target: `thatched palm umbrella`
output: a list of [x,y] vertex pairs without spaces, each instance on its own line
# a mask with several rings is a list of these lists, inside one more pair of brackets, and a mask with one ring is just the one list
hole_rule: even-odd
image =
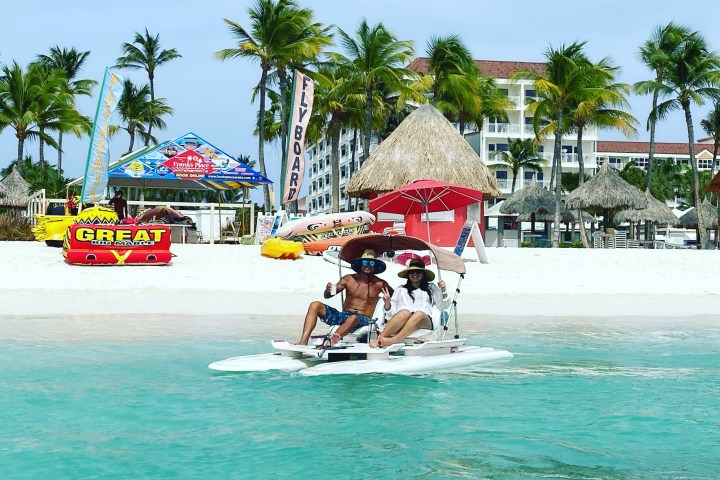
[[647,188],[644,193],[647,200],[647,206],[642,209],[626,209],[618,211],[615,215],[615,219],[621,222],[627,221],[634,222],[646,221],[658,224],[669,224],[674,225],[678,219],[669,207],[665,203],[653,197]]
[[467,142],[442,114],[429,103],[420,107],[412,113],[395,129],[393,133],[374,150],[360,168],[347,183],[346,192],[349,196],[367,198],[370,194],[392,191],[421,179],[432,179],[482,191],[485,196],[496,197],[500,195],[494,174],[486,166]]
[[[718,214],[716,209],[706,198],[701,204],[700,208],[703,208],[703,216],[705,224],[703,228],[714,228],[718,227]],[[695,208],[691,208],[682,215],[677,221],[677,225],[684,228],[698,228],[698,220],[697,213]]]
[[602,210],[604,218],[604,226],[608,229],[610,217],[610,210],[625,209],[643,209],[647,207],[647,199],[641,190],[622,179],[616,170],[608,167],[607,161],[595,175],[582,185],[570,193],[566,199],[566,207],[571,210]]
[[12,207],[14,212],[27,206],[29,195],[30,185],[21,175],[16,164],[10,174],[0,181],[2,194],[0,194],[0,206],[7,207]]
[[[555,212],[555,200],[553,195],[547,190],[539,186],[537,180],[533,178],[530,185],[513,193],[503,204],[500,209],[500,212],[506,214],[529,214],[531,223],[531,232],[534,233],[535,217],[536,214],[551,214]],[[518,235],[520,231],[520,222],[518,222]]]

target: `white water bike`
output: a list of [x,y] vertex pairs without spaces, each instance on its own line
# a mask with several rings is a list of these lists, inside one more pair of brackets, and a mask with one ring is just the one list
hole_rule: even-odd
[[[407,337],[403,341],[384,347],[370,348],[369,340],[375,338],[385,323],[384,315],[380,301],[375,317],[369,326],[360,328],[333,346],[322,346],[328,343],[322,340],[319,345],[296,345],[284,340],[273,340],[271,344],[274,352],[255,355],[237,356],[209,364],[210,369],[226,372],[290,371],[309,376],[337,374],[389,373],[394,374],[422,374],[437,371],[450,371],[501,360],[511,359],[514,355],[507,351],[492,348],[466,345],[467,339],[460,336],[457,309],[457,300],[465,273],[465,265],[458,255],[414,237],[399,235],[369,234],[347,242],[340,251],[339,259],[349,262],[358,257],[367,249],[373,249],[379,255],[393,256],[399,250],[431,253],[439,275],[442,270],[459,274],[457,285],[452,300],[444,311],[437,311],[440,326],[436,331],[420,330]],[[454,335],[448,339],[449,321],[452,317],[454,321]]]

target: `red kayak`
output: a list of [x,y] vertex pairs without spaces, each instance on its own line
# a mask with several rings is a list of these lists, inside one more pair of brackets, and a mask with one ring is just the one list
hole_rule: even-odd
[[352,239],[366,235],[368,234],[354,234],[350,235],[328,238],[304,243],[304,249],[307,255],[320,255],[331,246],[342,246],[347,242]]

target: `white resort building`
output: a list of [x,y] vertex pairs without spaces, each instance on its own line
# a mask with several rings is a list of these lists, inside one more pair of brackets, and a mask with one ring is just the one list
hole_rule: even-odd
[[[495,156],[495,152],[507,149],[509,140],[534,138],[531,115],[527,111],[527,99],[535,96],[532,83],[528,81],[511,81],[512,74],[520,70],[543,72],[544,63],[477,60],[482,73],[495,79],[497,87],[506,94],[513,104],[507,111],[507,120],[488,118],[480,130],[473,124],[466,125],[465,138],[487,165],[503,164]],[[601,141],[595,128],[585,128],[583,135],[583,160],[586,174],[591,175],[606,161],[613,167],[621,169],[630,161],[634,161],[638,167],[646,168],[650,142],[614,141]],[[307,146],[308,176],[308,193],[305,206],[309,215],[331,212],[331,151],[330,138],[323,138],[319,143]],[[363,161],[362,150],[363,132],[357,132],[357,141],[352,129],[343,128],[340,139],[340,211],[354,210],[356,200],[345,196],[344,187],[353,172],[357,171]],[[549,186],[554,143],[554,137],[549,137],[539,146],[538,153],[547,160],[547,167],[539,174],[532,170],[518,172],[515,190],[525,187],[535,176],[541,185]],[[562,173],[577,173],[579,169],[577,142],[577,136],[571,133],[562,138]],[[672,158],[679,164],[689,163],[689,152],[687,143],[656,143],[655,158]],[[694,147],[699,169],[712,169],[712,138],[698,140]],[[505,198],[511,194],[512,172],[501,167],[495,170],[498,185]],[[427,73],[427,58],[418,57],[407,67],[422,74]],[[494,206],[501,198],[489,200],[487,207]],[[374,138],[370,147],[371,153],[376,145]],[[355,162],[351,169],[353,149]],[[366,205],[362,200],[358,206],[362,208]]]

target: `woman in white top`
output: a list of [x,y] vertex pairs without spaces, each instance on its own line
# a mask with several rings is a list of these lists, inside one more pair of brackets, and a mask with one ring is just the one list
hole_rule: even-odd
[[434,325],[431,316],[433,304],[442,310],[443,301],[447,298],[446,286],[444,281],[440,280],[437,285],[431,283],[435,277],[434,273],[426,269],[424,261],[420,259],[411,259],[405,269],[397,274],[402,278],[407,278],[407,282],[395,290],[394,295],[390,296],[389,292],[384,292],[383,300],[386,314],[394,314],[378,338],[369,344],[374,347],[384,347],[398,342],[417,330],[422,328],[434,330],[439,325]]

